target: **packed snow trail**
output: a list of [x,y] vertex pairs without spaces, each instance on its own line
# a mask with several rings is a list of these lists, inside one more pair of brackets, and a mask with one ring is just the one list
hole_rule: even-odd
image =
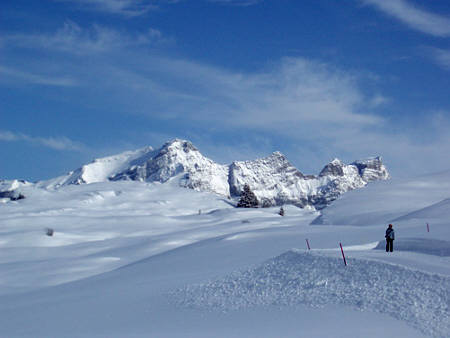
[[438,337],[447,337],[450,331],[449,308],[450,278],[442,275],[425,273],[400,266],[362,259],[348,259],[348,267],[343,266],[342,259],[322,253],[307,253],[295,250],[291,250],[257,267],[246,271],[234,273],[223,279],[203,284],[191,286],[178,290],[171,295],[176,304],[183,307],[225,311],[261,306],[292,306],[303,304],[314,307],[322,307],[326,305],[344,305],[358,310],[379,312],[407,322],[427,335]]

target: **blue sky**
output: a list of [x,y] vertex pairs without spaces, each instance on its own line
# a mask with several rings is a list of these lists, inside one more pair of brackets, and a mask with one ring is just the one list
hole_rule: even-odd
[[20,178],[33,181],[58,176],[96,158],[149,145],[156,147],[175,137],[191,140],[203,154],[220,163],[264,157],[276,150],[283,152],[298,169],[307,174],[318,173],[325,164],[336,157],[346,162],[380,154],[394,177],[404,177],[450,169],[450,6],[448,0],[423,1],[411,0],[260,0],[4,0],[0,5],[0,179]]

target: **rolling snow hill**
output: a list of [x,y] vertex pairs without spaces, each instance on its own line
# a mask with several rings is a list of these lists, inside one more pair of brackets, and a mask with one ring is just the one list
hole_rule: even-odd
[[[314,210],[286,206],[284,218],[277,214],[278,208],[236,209],[225,196],[180,187],[181,172],[162,183],[125,180],[62,185],[55,189],[44,189],[28,184],[20,185],[27,198],[19,201],[5,201],[0,204],[0,337],[329,337],[384,337],[387,326],[391,335],[398,337],[448,337],[450,333],[449,287],[450,271],[450,230],[448,216],[450,171],[409,180],[393,180],[376,182],[363,189],[350,191],[321,211],[321,225],[310,225],[320,214]],[[396,235],[393,254],[383,251],[386,224],[394,220]],[[348,266],[343,264],[339,243],[343,244]],[[52,237],[47,235],[47,227],[54,230]],[[312,248],[307,251],[306,238]]]

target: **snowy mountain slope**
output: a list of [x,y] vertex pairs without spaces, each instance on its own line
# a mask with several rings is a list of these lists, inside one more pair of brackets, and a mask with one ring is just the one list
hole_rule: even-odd
[[394,221],[404,221],[412,219],[422,219],[431,221],[436,218],[440,219],[445,218],[450,219],[450,197],[432,205],[405,215],[393,220]]
[[[343,195],[331,205],[322,211],[322,215],[312,223],[315,224],[356,224],[360,225],[379,224],[384,224],[391,221],[416,217],[421,218],[430,218],[433,214],[439,218],[448,216],[448,201],[446,201],[450,196],[450,171],[410,179],[375,182],[364,189],[351,191]],[[430,214],[426,215],[428,209],[420,210],[424,208],[430,208]]]
[[38,187],[51,188],[57,188],[61,186],[70,185],[88,184],[107,181],[111,176],[131,166],[135,166],[146,162],[150,158],[155,155],[152,147],[146,147],[135,151],[128,151],[117,155],[96,159],[90,163],[82,166],[74,171],[57,178],[45,181],[38,182]]

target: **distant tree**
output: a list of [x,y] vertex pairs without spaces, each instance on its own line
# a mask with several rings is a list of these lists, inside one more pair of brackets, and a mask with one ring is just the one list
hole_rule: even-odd
[[237,207],[246,208],[257,208],[259,204],[258,200],[256,196],[251,190],[248,184],[245,184],[239,201],[237,205]]
[[279,215],[284,216],[285,214],[285,212],[282,206],[281,208],[280,206]]

